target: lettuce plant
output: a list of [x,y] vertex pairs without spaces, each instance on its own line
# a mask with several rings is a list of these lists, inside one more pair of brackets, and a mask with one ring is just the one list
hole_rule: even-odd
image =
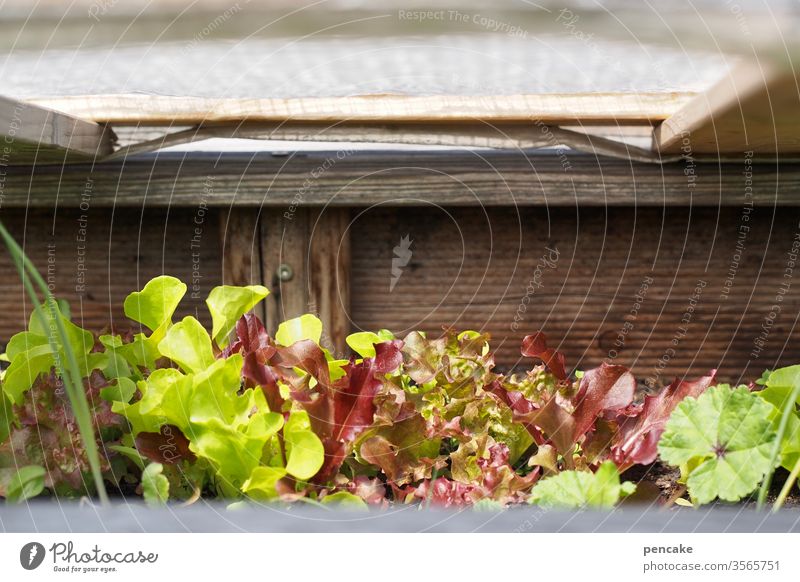
[[[121,493],[133,490],[152,506],[179,499],[190,503],[202,495],[237,501],[304,501],[330,507],[385,507],[389,502],[427,505],[498,507],[525,502],[564,507],[610,507],[632,491],[633,485],[620,481],[620,474],[632,465],[656,462],[659,440],[666,460],[683,466],[693,494],[698,480],[691,472],[717,456],[676,440],[670,428],[693,405],[715,382],[714,372],[696,381],[677,381],[661,392],[639,400],[636,379],[626,367],[607,364],[571,377],[564,356],[539,332],[524,338],[521,355],[541,361],[527,370],[504,375],[496,372],[487,334],[447,330],[436,338],[417,331],[398,339],[388,330],[354,333],[346,339],[353,354],[340,360],[320,345],[322,322],[310,313],[281,323],[272,338],[252,309],[270,293],[262,286],[217,286],[209,295],[210,332],[194,317],[174,318],[187,287],[175,278],[162,275],[127,297],[123,306],[132,330],[97,337],[71,323],[65,309],[46,311],[56,316],[80,362],[77,371],[93,424],[102,481]],[[14,499],[46,491],[63,496],[93,493],[85,477],[93,470],[80,436],[70,427],[77,421],[72,401],[62,394],[57,351],[42,338],[42,310],[36,310],[27,330],[13,337],[6,348],[10,366],[4,373],[0,417],[0,495]],[[754,399],[770,410],[769,428],[781,423],[771,401],[782,395],[777,384]],[[795,465],[800,449],[782,448],[784,463]],[[704,485],[696,498],[728,494]],[[726,455],[740,442],[726,441]],[[755,469],[759,480],[770,465]]]

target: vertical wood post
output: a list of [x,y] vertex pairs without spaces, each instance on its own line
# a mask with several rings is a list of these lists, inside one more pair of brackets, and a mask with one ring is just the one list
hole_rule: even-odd
[[307,282],[309,309],[318,315],[323,322],[324,328],[323,342],[330,342],[331,346],[325,346],[341,356],[347,352],[346,338],[350,331],[350,238],[349,234],[350,214],[347,209],[329,208],[319,211],[309,212],[309,242]]
[[[231,207],[228,213],[220,213],[220,227],[222,270],[222,284],[241,286],[256,284],[263,284],[261,252],[261,242],[259,212],[257,208],[237,207]],[[258,316],[263,319],[265,315],[264,307],[260,305],[257,309]]]
[[265,209],[261,213],[261,246],[262,276],[264,283],[273,293],[267,299],[265,322],[269,332],[274,333],[281,321],[307,313],[317,314],[323,324],[322,346],[339,356],[345,355],[347,350],[345,339],[350,329],[350,268],[349,209],[329,208],[323,210],[299,209],[293,212]]

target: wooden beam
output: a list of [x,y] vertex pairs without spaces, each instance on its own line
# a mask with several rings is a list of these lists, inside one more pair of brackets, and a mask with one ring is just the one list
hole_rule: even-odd
[[[214,191],[208,198],[208,206],[249,206],[275,209],[278,215],[295,207],[388,205],[395,206],[416,206],[431,203],[459,206],[586,206],[741,205],[744,188],[741,163],[719,164],[693,164],[693,180],[686,178],[687,164],[679,162],[662,166],[604,158],[567,151],[510,152],[506,151],[348,152],[309,152],[284,155],[260,154],[162,154],[137,157],[119,163],[25,168],[6,167],[3,207],[77,207],[85,194],[87,178],[92,180],[92,207],[137,207],[196,206],[198,193],[205,189],[208,175],[214,174]],[[751,179],[754,205],[800,205],[800,163],[753,163]]]
[[268,331],[274,334],[280,322],[307,313],[314,313],[323,323],[322,346],[342,357],[348,352],[345,340],[350,330],[350,256],[349,211],[341,208],[317,209],[300,208],[290,212],[267,210],[261,214],[261,249],[263,282],[272,292],[266,303],[266,323]]
[[[263,283],[262,271],[260,223],[257,209],[242,207],[231,207],[228,211],[220,216],[220,245],[222,265],[222,283],[226,285],[244,286]],[[265,319],[266,311],[262,304],[257,310],[259,317]]]
[[800,154],[800,85],[791,63],[777,64],[771,62],[745,62],[736,67],[708,91],[694,98],[656,128],[654,134],[654,146],[663,154],[682,152],[690,154],[741,154],[748,151],[763,155],[775,154],[792,155]]
[[40,97],[29,99],[32,103],[99,122],[113,124],[185,125],[214,122],[322,121],[331,123],[369,121],[389,122],[406,121],[523,121],[540,120],[545,123],[606,124],[628,123],[649,125],[666,119],[693,97],[693,93],[628,93],[541,94],[471,96],[465,95],[405,96],[397,95],[370,95],[366,96],[271,99],[214,98],[132,94]]
[[105,126],[67,114],[29,103],[25,103],[4,97],[0,97],[0,163],[4,166],[12,164],[28,164],[35,163],[46,164],[95,160],[111,153],[113,149],[114,133]]
[[274,209],[266,209],[261,211],[261,240],[262,274],[264,284],[272,291],[266,302],[266,325],[269,333],[274,334],[280,322],[302,315],[308,311],[306,276],[307,270],[306,266],[308,238],[307,209],[300,209],[290,218],[284,218],[284,212]]
[[338,208],[313,209],[309,214],[309,243],[307,279],[310,310],[318,315],[323,322],[323,345],[327,343],[326,347],[342,357],[347,351],[346,338],[351,329],[350,310],[350,270],[351,260],[350,237],[350,214],[348,209]]

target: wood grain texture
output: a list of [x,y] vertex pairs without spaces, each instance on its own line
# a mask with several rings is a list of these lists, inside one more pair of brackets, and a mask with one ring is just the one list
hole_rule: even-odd
[[[718,367],[724,381],[753,380],[766,368],[794,363],[800,358],[800,329],[797,324],[800,307],[800,288],[796,283],[782,290],[792,247],[800,242],[800,209],[776,213],[771,209],[755,210],[744,223],[742,208],[599,209],[461,209],[429,208],[424,210],[374,208],[353,215],[352,309],[353,331],[386,327],[402,335],[417,328],[436,334],[445,326],[486,331],[492,335],[498,364],[505,368],[533,363],[520,357],[521,337],[540,329],[565,353],[570,365],[583,369],[606,360],[632,366],[640,379],[666,383],[674,376],[696,376]],[[411,257],[392,289],[395,248],[403,236],[411,239]],[[765,324],[770,330],[757,358],[751,355]],[[751,228],[738,251],[741,224]],[[773,304],[781,307],[776,317],[770,320]],[[650,278],[641,302],[635,299]]]
[[622,123],[650,125],[668,118],[693,97],[693,93],[625,93],[486,95],[473,96],[467,95],[403,96],[390,94],[341,97],[305,97],[283,99],[178,97],[159,95],[79,95],[30,98],[31,103],[97,122],[112,124],[187,125],[212,122],[324,121],[332,123],[366,121],[394,122],[399,121],[525,121],[540,120],[546,123],[610,124]]
[[[257,209],[236,207],[232,207],[220,216],[220,239],[222,270],[222,283],[226,285],[242,286],[262,284],[262,275],[260,222]],[[266,314],[263,302],[255,310],[263,320]]]
[[[306,279],[307,267],[308,227],[308,213],[306,209],[297,209],[288,219],[284,215],[284,211],[266,209],[261,212],[261,239],[262,277],[265,285],[272,291],[266,302],[266,326],[269,333],[273,335],[282,321],[299,316],[307,312],[308,308]],[[279,268],[283,265],[288,265],[292,271],[291,277],[283,281],[279,275]]]
[[[92,179],[92,206],[134,207],[195,206],[211,174],[215,186],[207,201],[209,207],[237,205],[285,210],[298,203],[305,207],[370,205],[415,206],[430,204],[466,206],[514,206],[591,205],[596,206],[739,205],[743,190],[742,163],[710,164],[669,164],[662,166],[603,158],[572,152],[509,152],[487,151],[463,152],[351,152],[347,150],[285,154],[164,154],[143,156],[116,163],[74,166],[66,173],[60,167],[6,168],[3,203],[5,207],[52,206],[57,202],[62,208],[78,207],[88,178]],[[753,164],[753,202],[758,205],[800,205],[800,163],[774,163]]]
[[34,163],[49,164],[79,161],[93,161],[111,153],[115,137],[112,131],[105,126],[70,115],[25,102],[15,100],[0,96],[0,135],[2,139],[0,146],[0,157],[3,165],[16,164],[24,165]]
[[[401,335],[414,328],[436,333],[444,325],[490,331],[499,364],[506,368],[520,363],[519,342],[524,334],[540,328],[565,352],[571,365],[586,368],[607,359],[633,366],[639,378],[664,381],[675,375],[697,375],[718,366],[725,381],[752,380],[764,369],[797,361],[800,356],[797,321],[800,310],[800,286],[786,273],[800,228],[799,209],[755,208],[743,223],[744,208],[715,208],[446,208],[429,205],[423,208],[326,209],[315,229],[317,210],[298,208],[291,222],[278,210],[264,209],[259,217],[264,284],[273,291],[266,303],[273,332],[279,319],[330,308],[336,316],[321,314],[336,334],[386,327]],[[56,294],[69,300],[76,321],[96,331],[131,327],[121,312],[124,297],[158,274],[174,274],[190,286],[178,316],[192,314],[210,324],[204,300],[211,288],[232,274],[224,271],[221,236],[228,211],[211,207],[203,216],[199,249],[192,248],[199,207],[125,211],[90,208],[85,226],[79,225],[80,213],[67,210],[1,210],[0,215],[54,287]],[[0,254],[0,271],[9,275],[0,283],[0,344],[24,328],[30,308],[6,255]],[[293,266],[295,278],[279,286],[273,275],[281,261]],[[406,235],[410,241],[411,258],[405,263],[395,249]],[[347,307],[345,254],[348,233],[350,240],[349,311]],[[308,304],[312,295],[331,298],[328,306]],[[757,358],[752,355],[765,326],[769,329]],[[640,302],[635,298],[648,278],[653,279]],[[77,239],[83,227],[88,238],[82,250]],[[751,229],[740,244],[742,223]],[[394,261],[400,273],[392,287]],[[700,280],[706,284],[692,301]],[[77,289],[79,275],[84,278],[82,290]],[[351,331],[342,325],[349,315]],[[688,324],[681,323],[691,307]],[[48,244],[54,244],[51,264]]]
[[[350,262],[349,223],[349,210],[338,208],[323,209],[293,208],[282,213],[270,210],[262,212],[262,254],[264,283],[273,291],[267,302],[267,329],[273,334],[280,322],[307,313],[314,313],[323,323],[323,335],[321,345],[342,357],[347,351],[345,340],[350,328],[348,316],[350,307],[349,266]],[[282,267],[291,269],[291,279],[282,281],[279,272]]]
[[[139,331],[138,325],[126,318],[122,309],[124,298],[133,291],[141,289],[151,278],[164,274],[178,277],[189,287],[174,319],[193,314],[209,326],[211,322],[204,301],[210,290],[222,280],[218,211],[212,210],[198,218],[197,208],[115,212],[109,209],[90,208],[85,211],[32,209],[28,211],[2,209],[0,218],[29,255],[57,296],[69,301],[74,322],[94,331],[113,329],[122,332],[131,329]],[[8,255],[4,249],[0,255],[0,344],[5,344],[12,335],[26,328],[31,306]],[[195,230],[198,226],[202,229],[198,238]]]
[[346,337],[350,333],[351,323],[349,318],[350,308],[350,277],[351,259],[350,236],[350,210],[341,208],[326,208],[309,212],[309,228],[308,269],[307,277],[310,311],[317,314],[323,322],[324,330],[323,344],[327,342],[335,354],[342,355],[347,353]]
[[686,104],[654,130],[654,146],[663,153],[676,153],[685,148],[685,153],[725,154],[752,151],[758,154],[779,154],[788,155],[800,153],[800,85],[791,62],[777,65],[772,62],[744,63],[735,68],[715,85]]

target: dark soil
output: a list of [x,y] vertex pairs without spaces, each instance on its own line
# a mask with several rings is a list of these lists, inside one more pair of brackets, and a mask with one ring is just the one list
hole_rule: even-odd
[[[674,504],[674,499],[681,498],[688,501],[689,497],[684,486],[677,482],[681,474],[678,469],[657,462],[651,465],[643,466],[634,466],[623,474],[621,478],[637,483],[637,492],[629,498],[629,503],[649,503]],[[767,500],[767,504],[771,505],[775,500],[780,492],[789,474],[785,469],[779,467],[773,478]],[[796,484],[784,503],[784,508],[800,508],[800,491]],[[747,507],[755,505],[756,493],[751,498],[743,501],[738,504]],[[715,503],[727,505],[721,501]]]

